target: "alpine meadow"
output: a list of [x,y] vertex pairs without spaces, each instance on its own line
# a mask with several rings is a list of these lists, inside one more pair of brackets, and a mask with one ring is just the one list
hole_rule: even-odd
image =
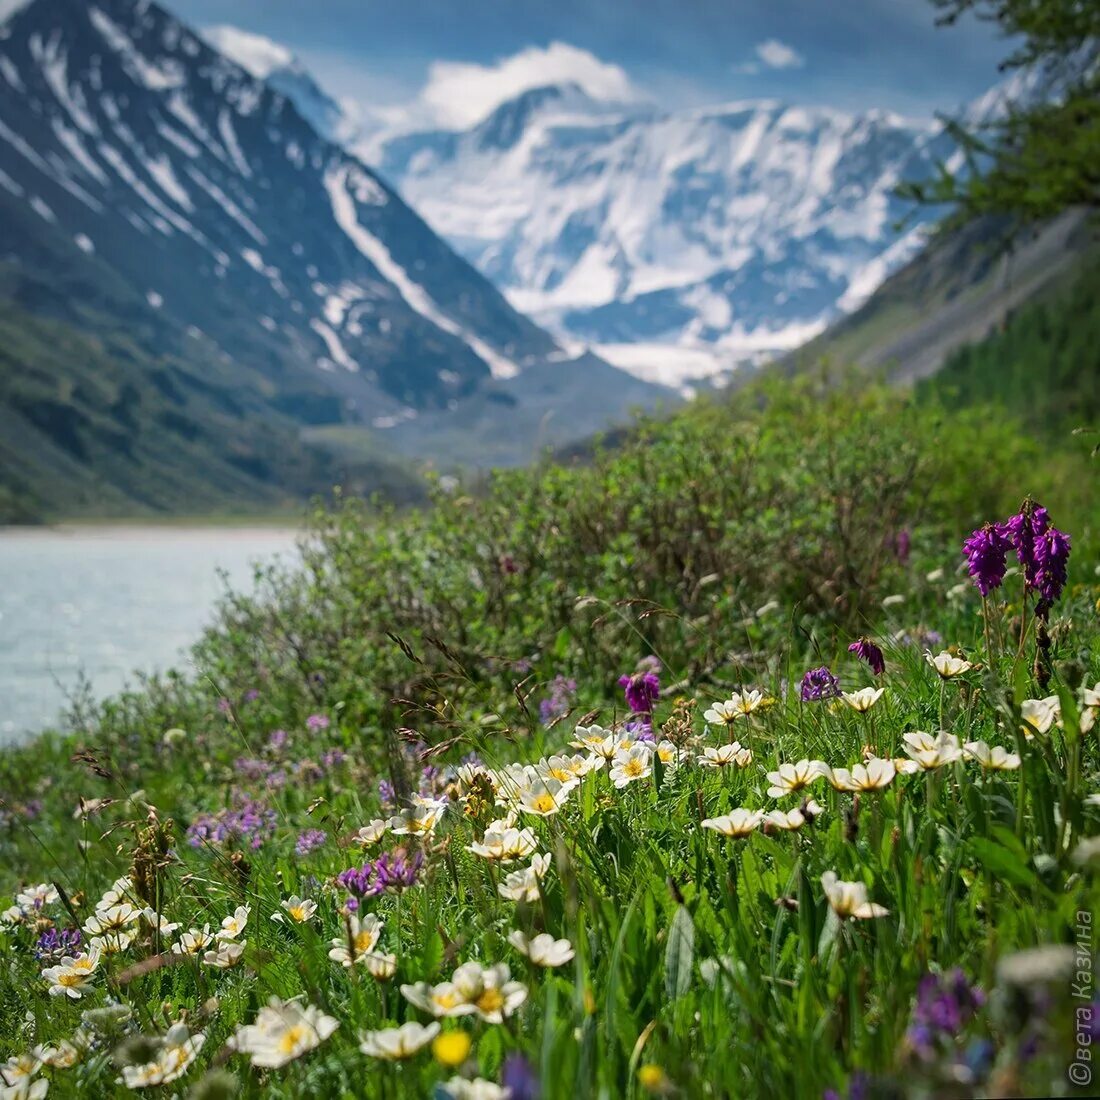
[[[346,111],[279,53],[258,76],[255,40],[224,27],[202,44],[155,3],[33,0],[0,25],[0,60],[45,57],[39,82],[77,81],[79,43],[96,41],[107,113],[69,93],[96,133],[127,131],[195,201],[186,218],[124,219],[105,175],[76,185],[55,156],[27,157],[34,119],[13,140],[0,95],[0,178],[57,209],[37,247],[1,257],[0,425],[0,502],[14,519],[52,519],[309,508],[294,562],[257,562],[250,588],[226,592],[185,667],[139,674],[126,692],[75,697],[61,723],[0,748],[0,1099],[156,1096],[496,1100],[781,1097],[860,1100],[1097,1095],[1100,1081],[1100,305],[1096,239],[1100,8],[1080,0],[937,0],[925,6],[945,42],[969,21],[996,29],[1007,76],[1026,92],[996,112],[935,125],[830,114],[821,142],[851,141],[877,181],[847,213],[889,210],[912,219],[847,252],[821,194],[800,197],[811,231],[770,208],[739,277],[709,269],[612,302],[557,307],[615,230],[615,200],[638,149],[729,140],[738,125],[786,150],[805,135],[776,104],[729,112],[632,108],[617,81],[597,109],[590,86],[526,95],[475,123],[348,137]],[[726,364],[732,337],[704,331],[770,261],[784,272],[782,310],[753,298],[761,323],[813,336],[697,379],[690,395],[658,370],[632,374],[613,356],[667,308],[660,363],[679,348]],[[693,168],[698,207],[665,202],[652,240],[668,238],[674,216],[701,226],[677,256],[728,244],[741,211],[733,186],[769,187],[764,152],[728,178]],[[536,168],[551,202],[582,192],[587,207],[548,230],[508,198]],[[94,248],[69,247],[62,193],[103,231]],[[659,265],[641,243],[615,258],[623,280],[652,280]],[[214,257],[229,233],[248,235],[252,258],[235,267]],[[872,263],[884,278],[866,302],[837,304]],[[62,142],[100,155],[108,140],[75,123]],[[0,226],[29,224],[12,187],[4,187]],[[798,72],[776,40],[751,64]],[[130,285],[165,265],[158,303]],[[250,205],[224,177],[243,168],[257,197]],[[31,191],[31,170],[56,174],[57,193]],[[51,39],[44,4],[72,10]],[[153,40],[181,44],[153,72]],[[293,98],[303,81],[324,126]],[[326,321],[293,308],[314,295]]]

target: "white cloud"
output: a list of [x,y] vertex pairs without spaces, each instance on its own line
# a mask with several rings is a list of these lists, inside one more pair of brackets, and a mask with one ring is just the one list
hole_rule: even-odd
[[757,56],[763,64],[770,68],[779,69],[795,68],[802,67],[805,63],[803,56],[790,46],[774,38],[762,42],[756,45],[755,50]]
[[574,82],[593,98],[619,102],[637,101],[640,97],[622,67],[602,61],[587,51],[558,41],[544,48],[531,47],[491,65],[438,60],[430,65],[427,82],[413,107],[414,113],[430,117],[434,124],[447,128],[459,129],[474,125],[502,103],[530,89],[547,85]]

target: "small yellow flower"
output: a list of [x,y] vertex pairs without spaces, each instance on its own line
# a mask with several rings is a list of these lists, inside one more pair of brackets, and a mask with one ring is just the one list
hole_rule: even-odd
[[646,1091],[656,1093],[664,1090],[667,1082],[664,1070],[658,1065],[648,1062],[640,1067],[637,1074],[639,1083]]
[[450,1068],[455,1068],[463,1064],[469,1055],[471,1048],[471,1041],[469,1035],[463,1030],[454,1030],[439,1034],[432,1043],[432,1051],[434,1056],[439,1063]]

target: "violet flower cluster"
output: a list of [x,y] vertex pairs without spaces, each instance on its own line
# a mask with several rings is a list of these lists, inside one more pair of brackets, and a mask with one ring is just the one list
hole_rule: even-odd
[[366,862],[360,867],[349,868],[338,875],[336,881],[355,898],[369,898],[385,892],[397,893],[416,885],[424,860],[423,853],[419,851],[411,855],[402,847],[390,852],[383,852],[376,860]]
[[927,974],[921,980],[918,987],[917,998],[907,1036],[908,1044],[924,1059],[931,1059],[943,1041],[954,1042],[984,1003],[985,997],[981,989],[971,984],[960,968],[944,974]]
[[60,958],[66,955],[75,955],[82,941],[82,935],[79,928],[60,929],[56,927],[50,927],[40,935],[35,945],[34,954],[38,960]]
[[327,832],[319,829],[308,829],[299,834],[295,847],[296,854],[300,857],[306,856],[314,850],[324,845],[328,838]]
[[828,667],[824,666],[807,671],[802,678],[800,692],[802,702],[808,702],[840,697],[841,691],[839,681],[831,672]]
[[274,835],[277,823],[277,816],[274,810],[259,801],[238,793],[233,805],[211,814],[204,814],[195,819],[188,828],[186,834],[188,842],[192,847],[199,848],[209,844],[224,844],[243,843],[255,851]]
[[964,541],[963,551],[968,563],[968,571],[983,598],[1001,584],[1005,575],[1007,555],[1012,546],[1007,525],[990,522],[977,529]]
[[543,725],[549,725],[556,720],[564,716],[568,711],[572,702],[576,695],[577,685],[575,680],[558,674],[550,685],[550,695],[541,701],[539,709],[540,719]]
[[874,675],[883,675],[885,671],[885,662],[881,647],[865,637],[861,636],[858,640],[849,645],[848,651],[869,665]]
[[648,658],[642,662],[635,673],[621,676],[618,681],[619,686],[623,688],[627,704],[634,715],[647,717],[651,716],[660,693],[659,662],[654,658]]
[[1067,567],[1071,549],[1071,541],[1068,535],[1053,526],[1047,509],[1029,500],[1022,505],[1020,512],[1003,523],[988,523],[973,532],[964,542],[963,551],[968,563],[968,570],[983,597],[1003,583],[1009,550],[1015,550],[1028,589],[1037,592],[1043,605],[1048,607],[1058,600],[1067,582]]

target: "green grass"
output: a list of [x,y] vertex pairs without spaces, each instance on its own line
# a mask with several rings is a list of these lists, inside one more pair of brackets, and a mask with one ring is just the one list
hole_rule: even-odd
[[[812,380],[749,388],[731,405],[707,404],[657,424],[588,464],[498,475],[478,498],[440,492],[432,509],[396,517],[351,503],[317,516],[301,575],[264,574],[258,592],[226,601],[219,626],[197,647],[198,678],[169,675],[74,718],[73,733],[49,735],[0,759],[0,852],[8,888],[53,881],[65,894],[43,912],[62,927],[86,920],[114,879],[134,872],[135,892],[185,932],[251,905],[242,963],[224,971],[176,957],[150,935],[101,964],[80,1001],[50,996],[26,925],[0,931],[0,1050],[14,1056],[77,1034],[84,1011],[118,999],[132,1016],[102,1033],[74,1069],[43,1068],[52,1095],[124,1095],[119,1068],[182,1016],[206,1043],[175,1089],[224,1096],[226,1072],[240,1095],[423,1097],[454,1075],[500,1081],[505,1058],[523,1055],[548,1097],[819,1095],[868,1073],[882,1095],[1048,1095],[1063,1090],[1075,1043],[1072,980],[1060,956],[1026,981],[1017,951],[1076,942],[1082,912],[1096,913],[1100,893],[1086,842],[1100,831],[1095,734],[1079,733],[1078,690],[1100,682],[1094,467],[1068,445],[1054,459],[1008,419],[915,403],[877,387]],[[655,722],[681,759],[617,790],[605,766],[586,775],[554,816],[519,815],[551,865],[531,903],[506,900],[497,889],[508,871],[469,850],[504,807],[492,807],[484,780],[460,785],[454,769],[472,751],[491,769],[557,754],[593,721],[610,728],[628,718],[617,678],[651,655],[662,663]],[[962,759],[854,798],[818,778],[810,790],[824,812],[801,830],[727,839],[701,824],[734,808],[793,810],[805,793],[770,798],[767,773],[804,757],[851,768],[868,744],[884,757],[902,757],[905,732],[945,730],[964,742],[987,740],[1023,757],[1019,770],[989,773]],[[1074,537],[1069,586],[1041,636],[1015,576],[984,605],[960,569],[959,542],[976,523],[1006,516],[1030,489]],[[431,1018],[401,995],[402,983],[442,982],[466,962],[506,963],[527,996],[503,1024],[467,1014],[440,1022],[472,1040],[467,1061],[445,1068],[428,1047],[398,1066],[361,1054],[359,1033]],[[346,938],[337,873],[400,844],[425,856],[418,886],[363,903],[384,922],[378,950],[396,955],[396,976],[385,982],[330,960],[331,940]],[[271,997],[301,997],[340,1023],[332,1037],[280,1069],[259,1070],[225,1044]],[[909,1042],[920,982],[957,968],[986,994],[983,1005],[925,1058]],[[388,836],[366,850],[354,838],[382,810],[380,778],[403,798],[423,784],[451,800],[431,837]],[[188,827],[247,795],[272,815],[262,843],[186,841]],[[797,698],[803,671],[828,664],[848,690],[877,683],[885,692],[870,712]],[[828,872],[864,885],[886,916],[842,922],[830,908],[821,879]],[[531,967],[507,939],[514,930],[568,938],[576,955],[557,971]],[[706,708],[752,686],[776,700],[726,729],[705,723]],[[921,654],[933,631],[976,664],[956,681],[942,682]],[[1020,703],[1058,693],[1064,722],[1029,740],[1021,734]],[[697,757],[734,737],[753,754],[744,767],[703,768]],[[887,672],[878,680],[847,651],[865,633],[886,650]],[[305,926],[270,920],[294,893],[318,903]],[[296,840],[308,828],[327,834],[316,850],[296,855]],[[80,797],[111,800],[74,818]]]

